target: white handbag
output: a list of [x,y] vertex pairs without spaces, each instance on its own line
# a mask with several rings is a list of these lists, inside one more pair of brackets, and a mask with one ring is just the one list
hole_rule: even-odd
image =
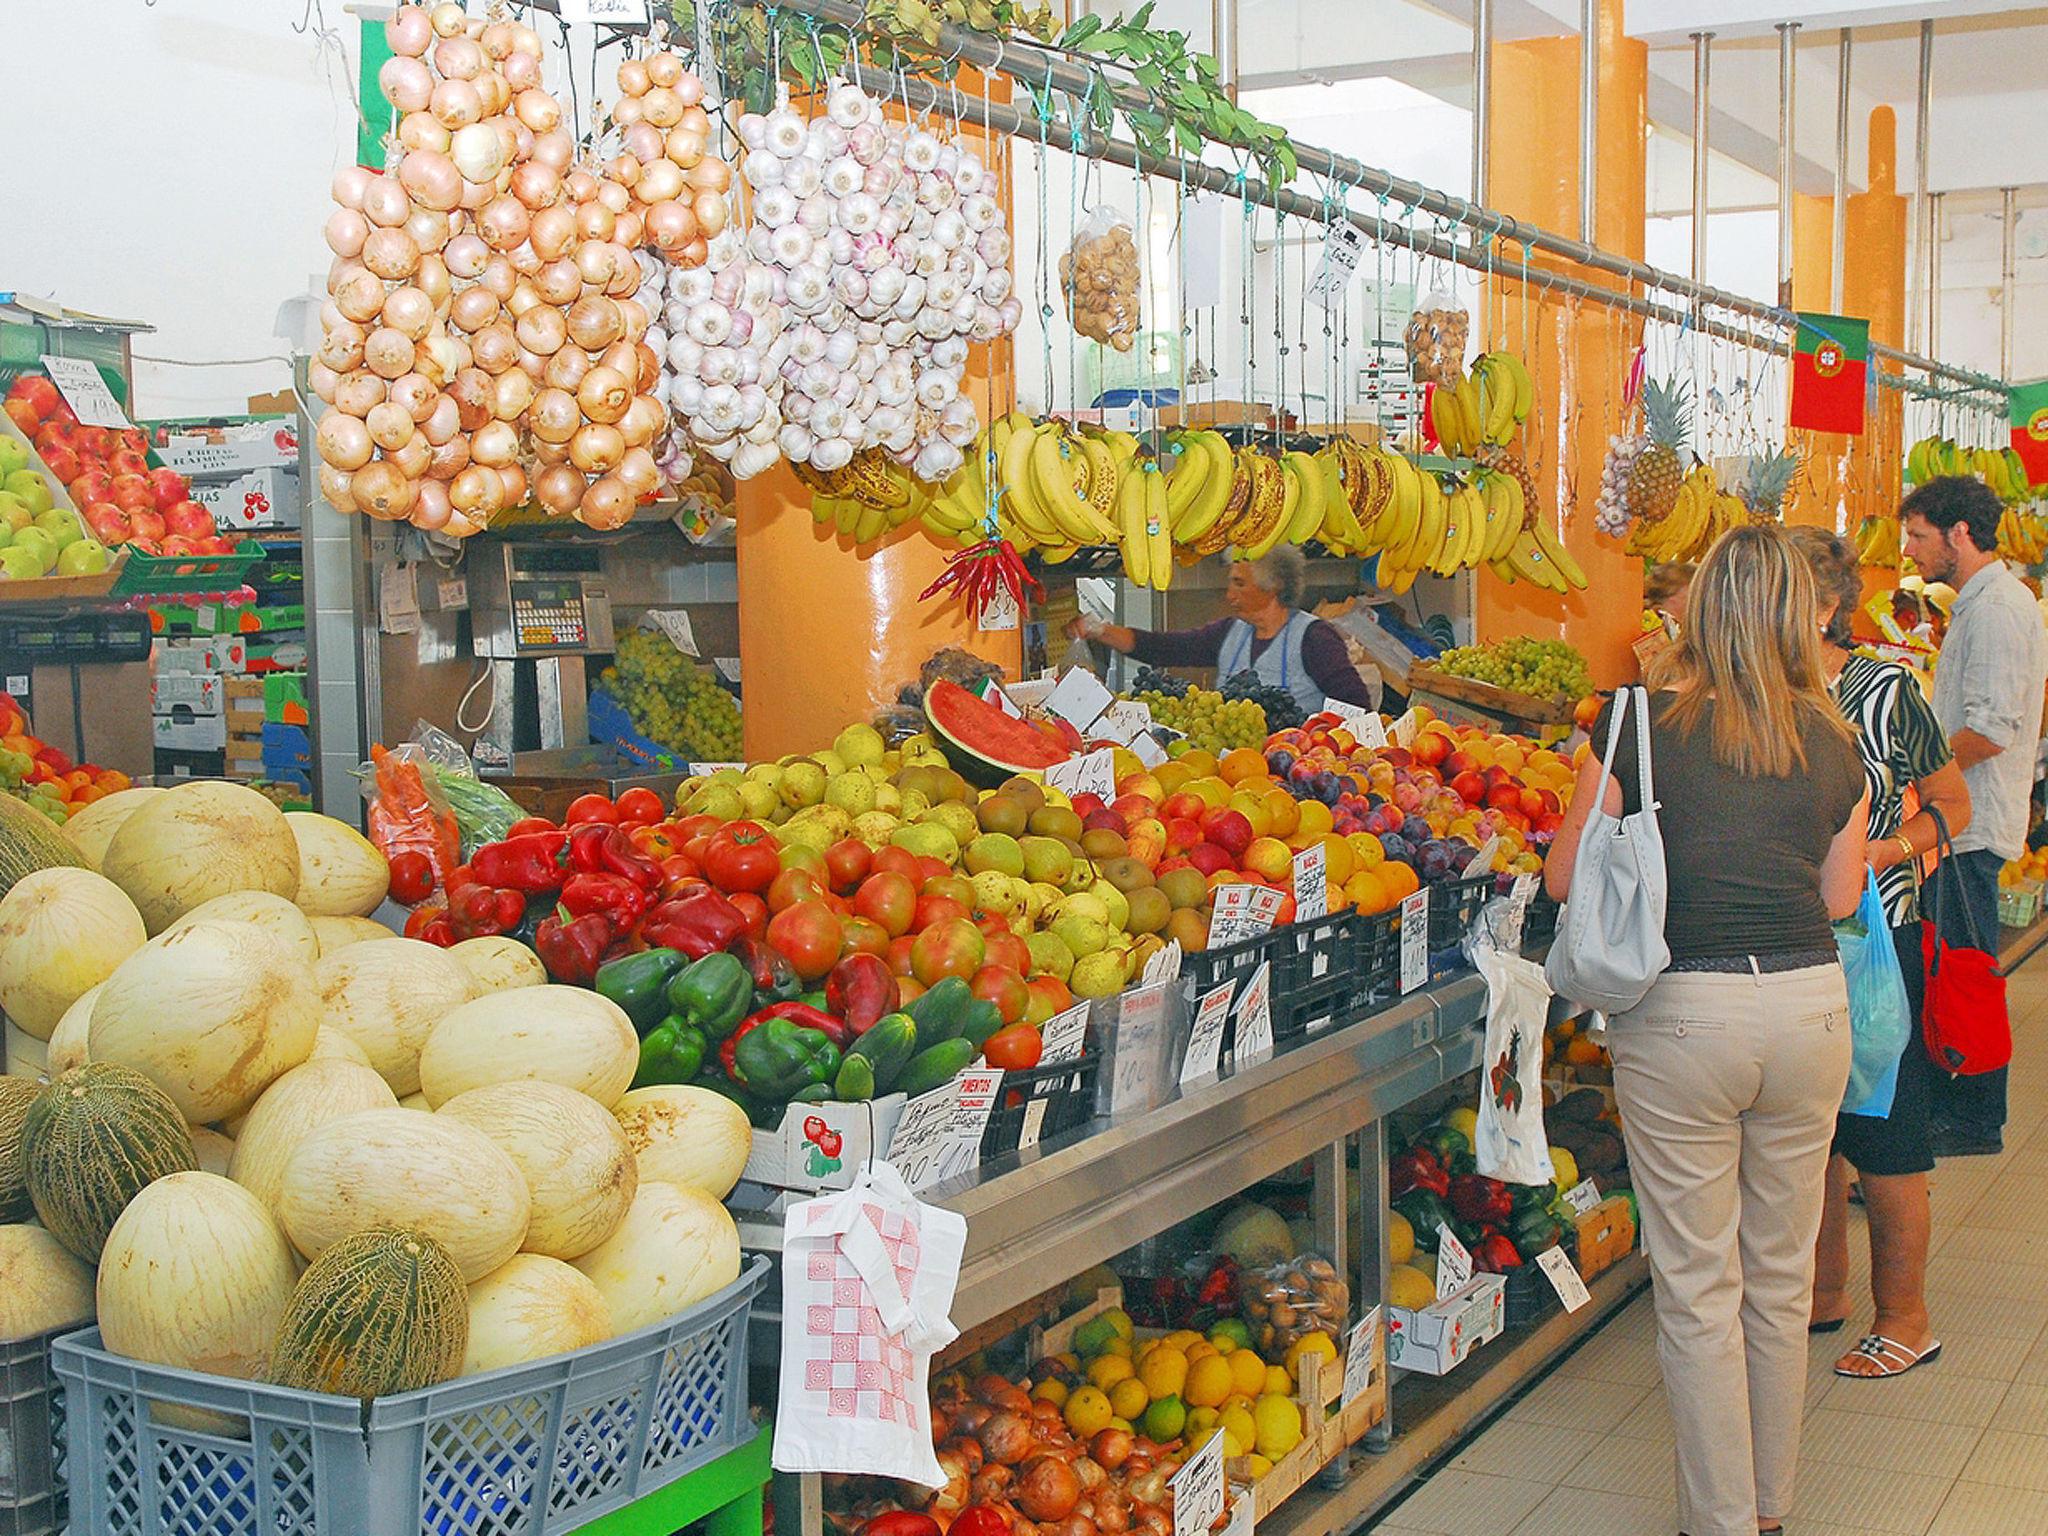
[[[1599,786],[1580,836],[1570,889],[1544,969],[1553,992],[1578,1004],[1615,1015],[1636,1007],[1671,960],[1664,936],[1667,876],[1653,785],[1648,693],[1638,686],[1617,691]],[[1639,791],[1637,812],[1616,818],[1604,812],[1604,792],[1630,702],[1635,703]]]

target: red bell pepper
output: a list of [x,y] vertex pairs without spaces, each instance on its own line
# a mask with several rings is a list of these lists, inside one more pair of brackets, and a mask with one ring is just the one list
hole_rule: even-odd
[[880,1514],[867,1521],[860,1529],[859,1536],[941,1536],[939,1524],[930,1516],[922,1513],[898,1510]]
[[1480,1273],[1500,1274],[1522,1265],[1523,1258],[1511,1240],[1501,1233],[1489,1228],[1471,1248],[1474,1270]]
[[442,912],[423,926],[416,935],[421,941],[445,948],[451,947],[458,942],[458,938],[447,916]]
[[636,848],[627,832],[613,827],[601,843],[599,851],[605,871],[622,876],[650,894],[661,888],[663,876],[659,863]]
[[693,888],[705,885],[700,867],[688,857],[678,852],[663,857],[660,861],[661,884],[660,895],[663,900],[671,899]]
[[463,888],[451,899],[448,917],[452,929],[458,939],[504,934],[517,928],[525,918],[526,898],[522,892],[478,883]]
[[900,1001],[900,985],[884,959],[871,953],[857,952],[840,959],[828,974],[825,986],[827,1006],[844,1019],[847,1030],[854,1036],[862,1035],[883,1016],[896,1010]]
[[1389,1199],[1398,1199],[1419,1187],[1439,1196],[1448,1196],[1450,1180],[1448,1173],[1429,1148],[1417,1145],[1396,1156],[1389,1165]]
[[572,918],[595,913],[607,918],[614,936],[621,937],[632,931],[647,909],[647,893],[623,876],[607,873],[578,873],[570,875],[562,887],[560,904]]
[[570,873],[607,873],[603,854],[603,846],[608,836],[617,829],[607,822],[586,821],[570,827],[566,836],[566,866]]
[[1512,1219],[1513,1194],[1505,1183],[1488,1177],[1474,1174],[1461,1174],[1450,1179],[1447,1197],[1453,1211],[1462,1220],[1490,1226],[1504,1225]]
[[410,938],[420,938],[427,926],[437,920],[445,920],[449,910],[444,902],[420,905],[411,911],[402,927],[402,936]]
[[728,945],[728,951],[746,965],[753,983],[756,997],[763,1003],[786,1000],[800,990],[800,984],[788,962],[762,939],[753,935],[743,935]]
[[675,948],[695,960],[725,949],[745,932],[746,920],[728,901],[706,885],[655,906],[641,921],[638,935],[647,946]]
[[535,934],[535,949],[552,979],[568,985],[591,986],[614,938],[610,923],[599,911],[576,915],[560,904],[553,915],[540,921]]
[[484,885],[535,894],[559,889],[565,877],[562,854],[567,835],[557,830],[532,833],[479,847],[469,864],[473,877]]
[[507,830],[504,840],[509,840],[526,835],[545,832],[556,832],[561,830],[554,822],[544,817],[530,816],[513,823]]

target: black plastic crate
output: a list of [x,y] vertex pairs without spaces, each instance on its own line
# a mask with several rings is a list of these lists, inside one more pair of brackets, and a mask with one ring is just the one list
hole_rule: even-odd
[[984,1130],[980,1152],[983,1161],[1018,1150],[1033,1102],[1046,1104],[1037,1134],[1041,1141],[1083,1125],[1092,1116],[1100,1053],[1089,1049],[1079,1059],[1028,1069],[1006,1071]]
[[1539,888],[1524,916],[1523,935],[1524,947],[1529,948],[1550,942],[1555,936],[1561,908],[1560,904]]
[[1525,1262],[1506,1271],[1504,1293],[1504,1325],[1509,1328],[1522,1328],[1534,1325],[1561,1309],[1561,1302],[1556,1291],[1531,1254],[1525,1256]]
[[1437,883],[1431,890],[1428,947],[1432,957],[1458,949],[1485,905],[1497,893],[1497,879],[1492,873]]
[[1273,963],[1271,1020],[1276,1045],[1308,1034],[1355,1023],[1369,1012],[1369,993],[1363,982],[1361,963],[1363,949],[1362,920],[1348,912],[1297,922],[1272,934],[1276,952]]
[[1381,912],[1355,915],[1353,944],[1361,997],[1382,1001],[1398,994],[1400,978],[1400,909],[1398,905]]
[[1273,929],[1254,937],[1234,944],[1187,954],[1182,961],[1181,980],[1188,985],[1187,995],[1192,1004],[1227,980],[1246,981],[1262,962],[1274,962],[1277,958],[1277,936],[1285,930]]

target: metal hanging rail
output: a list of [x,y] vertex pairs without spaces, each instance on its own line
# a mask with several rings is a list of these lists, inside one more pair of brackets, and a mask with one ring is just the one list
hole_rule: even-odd
[[[967,97],[956,88],[848,60],[841,73],[865,89],[913,101],[916,109],[975,124],[1177,181],[1191,188],[1221,192],[1317,223],[1342,217],[1377,239],[1493,276],[1526,282],[1549,293],[1583,299],[1776,354],[1788,352],[1793,337],[1767,338],[1707,313],[1715,309],[1792,332],[1798,322],[1791,311],[1625,258],[1362,162],[1306,144],[1294,144],[1299,169],[1326,182],[1338,195],[1323,199],[1291,190],[1263,191],[1257,177],[1179,155],[1149,156],[1123,141],[1069,128],[1048,114],[1052,95],[1098,100],[1105,84],[1094,72],[1057,51],[942,23],[935,51],[945,58],[1009,76],[1049,107],[1047,113]],[[1879,386],[1949,399],[1978,393],[2006,395],[2004,381],[1873,342],[1872,356],[1960,387],[1939,391],[1919,386],[1901,373],[1875,372]],[[1355,189],[1500,242],[1522,247],[1521,261],[1490,256],[1483,245],[1466,245],[1348,206],[1341,198]],[[861,0],[716,0],[726,6],[801,16],[858,33],[866,19]],[[1537,251],[1686,300],[1682,308],[1528,265],[1528,254]],[[1139,91],[1109,82],[1111,101],[1118,110],[1149,110]]]

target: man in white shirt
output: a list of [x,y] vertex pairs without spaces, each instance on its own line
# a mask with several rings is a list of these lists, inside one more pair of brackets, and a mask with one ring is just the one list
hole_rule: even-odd
[[[1955,838],[1956,858],[1941,867],[1971,920],[1961,924],[1945,913],[1943,925],[1951,942],[1970,943],[1997,953],[1997,877],[2002,864],[2024,852],[2048,669],[2048,633],[2034,598],[1995,552],[2002,505],[1986,483],[1973,477],[1940,477],[1915,489],[1900,505],[1903,548],[1929,582],[1946,582],[1958,592],[1936,668],[1932,705],[1969,787],[1972,811],[1968,827]],[[2002,1147],[2007,1072],[2003,1070],[1946,1079],[1933,1136],[1936,1155],[1995,1155]]]

